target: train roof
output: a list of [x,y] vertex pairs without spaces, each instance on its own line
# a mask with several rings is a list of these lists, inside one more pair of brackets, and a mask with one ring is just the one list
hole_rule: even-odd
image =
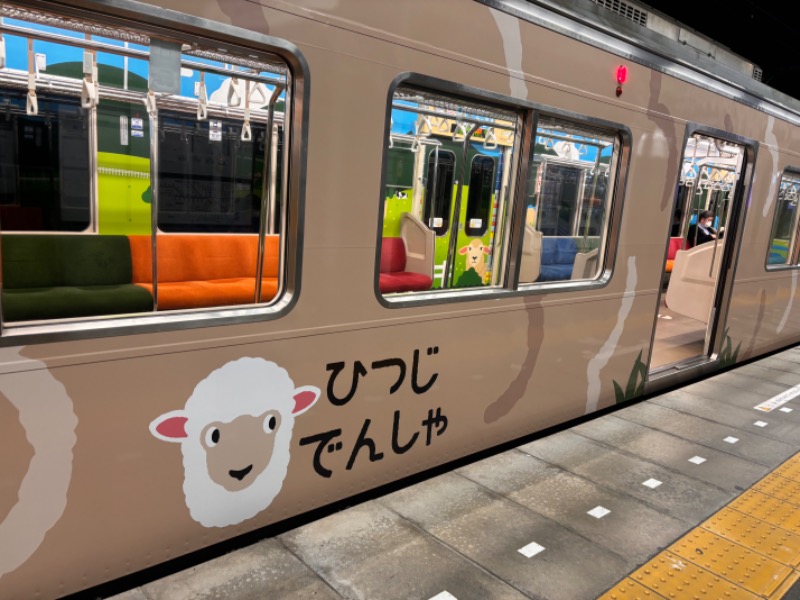
[[[758,70],[756,66],[722,46],[641,3],[613,2],[614,6],[627,4],[619,14],[605,7],[606,2],[590,0],[475,0],[481,3],[632,61],[719,94],[796,125],[800,125],[800,101],[768,86],[754,78],[747,64]],[[644,10],[661,21],[658,27],[646,26],[640,13]],[[676,29],[676,35],[670,35],[670,25]]]

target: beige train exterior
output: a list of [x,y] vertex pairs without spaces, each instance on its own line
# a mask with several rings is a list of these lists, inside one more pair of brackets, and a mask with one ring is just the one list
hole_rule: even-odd
[[[85,589],[421,471],[615,404],[613,381],[625,382],[639,352],[649,355],[673,200],[686,125],[691,122],[758,141],[727,325],[743,359],[797,342],[800,335],[800,303],[794,304],[796,271],[765,271],[778,173],[800,162],[800,129],[746,106],[471,1],[359,2],[262,0],[262,8],[243,0],[195,2],[164,0],[159,7],[264,33],[295,45],[308,64],[309,104],[298,108],[308,113],[306,180],[298,302],[281,318],[236,325],[212,326],[17,346],[7,339],[0,353],[0,432],[0,568],[0,598],[50,598]],[[498,296],[483,300],[387,308],[376,298],[375,276],[387,100],[392,81],[404,73],[420,74],[586,116],[620,124],[633,134],[626,186],[616,192],[623,204],[616,258],[610,283],[602,289]],[[184,469],[179,447],[154,438],[147,426],[160,414],[183,408],[196,386],[214,370],[242,357],[261,357],[285,368],[296,386],[317,386],[322,397],[295,421],[288,474],[276,499],[256,516],[227,527],[205,527],[191,517],[183,493]],[[29,504],[63,496],[62,507],[45,533],[9,527]],[[328,364],[346,363],[334,389],[342,397],[349,386],[355,360],[368,367],[352,400],[339,407],[327,400]],[[321,454],[332,475],[324,478],[313,470],[315,444],[299,445],[300,439],[341,428],[342,449]],[[26,484],[26,477],[47,455],[50,439],[66,449],[55,470]],[[351,452],[367,418],[370,436],[383,458],[372,463],[366,446],[347,470]],[[399,357],[409,366],[404,384],[392,395],[396,370],[370,368],[374,361]],[[415,350],[419,350],[419,383],[437,378],[430,390],[417,395],[409,386]],[[399,411],[399,444],[419,433],[416,443],[402,455],[391,449],[394,412]],[[447,429],[435,428],[428,446],[423,419],[438,408],[447,420]],[[614,72],[621,61],[631,70],[622,97],[616,98]],[[19,416],[24,412],[43,437],[32,440]],[[73,3],[102,13],[115,10],[89,1]],[[293,231],[287,246],[299,243]]]

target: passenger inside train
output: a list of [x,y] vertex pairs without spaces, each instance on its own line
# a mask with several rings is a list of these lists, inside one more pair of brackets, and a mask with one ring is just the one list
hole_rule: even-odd
[[688,247],[692,247],[709,242],[711,242],[718,238],[717,230],[712,226],[714,222],[714,215],[711,211],[705,210],[699,213],[696,222],[690,225],[687,234]]
[[661,289],[662,290],[653,348],[652,367],[656,369],[693,360],[704,354],[711,330],[711,312],[724,254],[724,230],[733,205],[739,183],[744,152],[741,146],[706,136],[693,135],[689,138],[685,150],[680,183],[675,204]]

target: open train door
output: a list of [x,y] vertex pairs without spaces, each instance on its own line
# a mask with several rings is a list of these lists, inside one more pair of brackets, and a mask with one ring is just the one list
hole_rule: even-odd
[[666,250],[649,363],[651,380],[672,374],[716,360],[732,360],[724,351],[727,334],[726,320],[745,211],[745,200],[750,184],[754,159],[754,144],[726,133],[690,127],[684,146],[672,220],[665,245]]

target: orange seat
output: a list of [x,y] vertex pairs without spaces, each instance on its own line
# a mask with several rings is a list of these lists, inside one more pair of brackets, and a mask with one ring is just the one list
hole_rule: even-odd
[[[158,273],[158,310],[168,310],[246,304],[254,303],[258,239],[255,235],[190,234],[160,234],[157,239]],[[132,257],[133,283],[153,293],[151,236],[129,236]],[[280,237],[276,235],[265,236],[261,297],[263,303],[276,297],[278,285],[278,270]]]

